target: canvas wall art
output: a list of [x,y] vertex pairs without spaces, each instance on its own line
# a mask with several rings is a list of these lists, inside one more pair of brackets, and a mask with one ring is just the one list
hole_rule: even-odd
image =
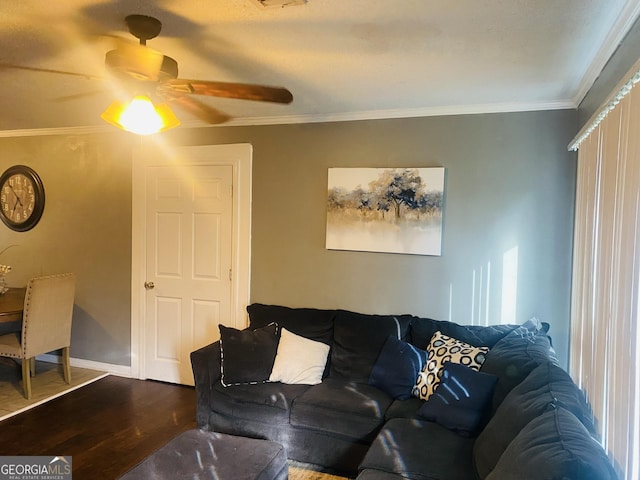
[[328,190],[326,244],[326,249],[441,256],[445,170],[442,166],[431,168],[328,168]]

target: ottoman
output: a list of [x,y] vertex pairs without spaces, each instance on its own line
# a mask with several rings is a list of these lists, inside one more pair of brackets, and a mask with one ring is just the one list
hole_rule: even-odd
[[183,478],[205,480],[284,480],[288,478],[287,458],[283,446],[271,441],[248,438],[200,430],[189,430],[176,437],[122,476],[119,480],[162,479],[176,479]]

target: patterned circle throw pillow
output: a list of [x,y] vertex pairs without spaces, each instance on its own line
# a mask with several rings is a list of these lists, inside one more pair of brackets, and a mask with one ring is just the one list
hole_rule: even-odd
[[485,356],[489,349],[488,347],[475,347],[466,343],[451,337],[444,335],[438,330],[433,335],[427,348],[428,355],[427,360],[418,376],[416,383],[412,390],[412,395],[423,400],[427,400],[433,393],[440,382],[445,362],[451,362],[464,365],[478,372],[485,359]]

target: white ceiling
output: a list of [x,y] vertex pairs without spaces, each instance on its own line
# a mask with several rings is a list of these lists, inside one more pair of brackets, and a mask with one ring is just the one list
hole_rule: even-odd
[[[267,9],[253,0],[16,0],[3,0],[0,5],[0,62],[89,74],[100,79],[0,68],[0,131],[102,126],[99,115],[114,97],[113,87],[105,76],[104,53],[113,48],[113,33],[132,39],[123,23],[125,15],[136,13],[157,17],[164,24],[160,36],[147,44],[178,61],[181,78],[257,83],[287,87],[295,95],[292,105],[277,105],[250,101],[207,98],[203,101],[235,117],[231,124],[253,124],[303,122],[563,108],[575,108],[640,12],[639,0],[309,0],[306,5]],[[175,109],[185,125],[198,125],[194,117]]]

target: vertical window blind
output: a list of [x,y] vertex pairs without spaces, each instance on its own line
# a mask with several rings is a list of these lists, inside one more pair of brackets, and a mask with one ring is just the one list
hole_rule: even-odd
[[578,160],[575,219],[570,350],[570,371],[575,381],[585,390],[593,408],[602,442],[622,479],[640,479],[640,329],[638,323],[640,298],[640,88],[633,88],[640,77],[637,73],[617,92],[614,98],[586,131],[572,147],[578,149]]

